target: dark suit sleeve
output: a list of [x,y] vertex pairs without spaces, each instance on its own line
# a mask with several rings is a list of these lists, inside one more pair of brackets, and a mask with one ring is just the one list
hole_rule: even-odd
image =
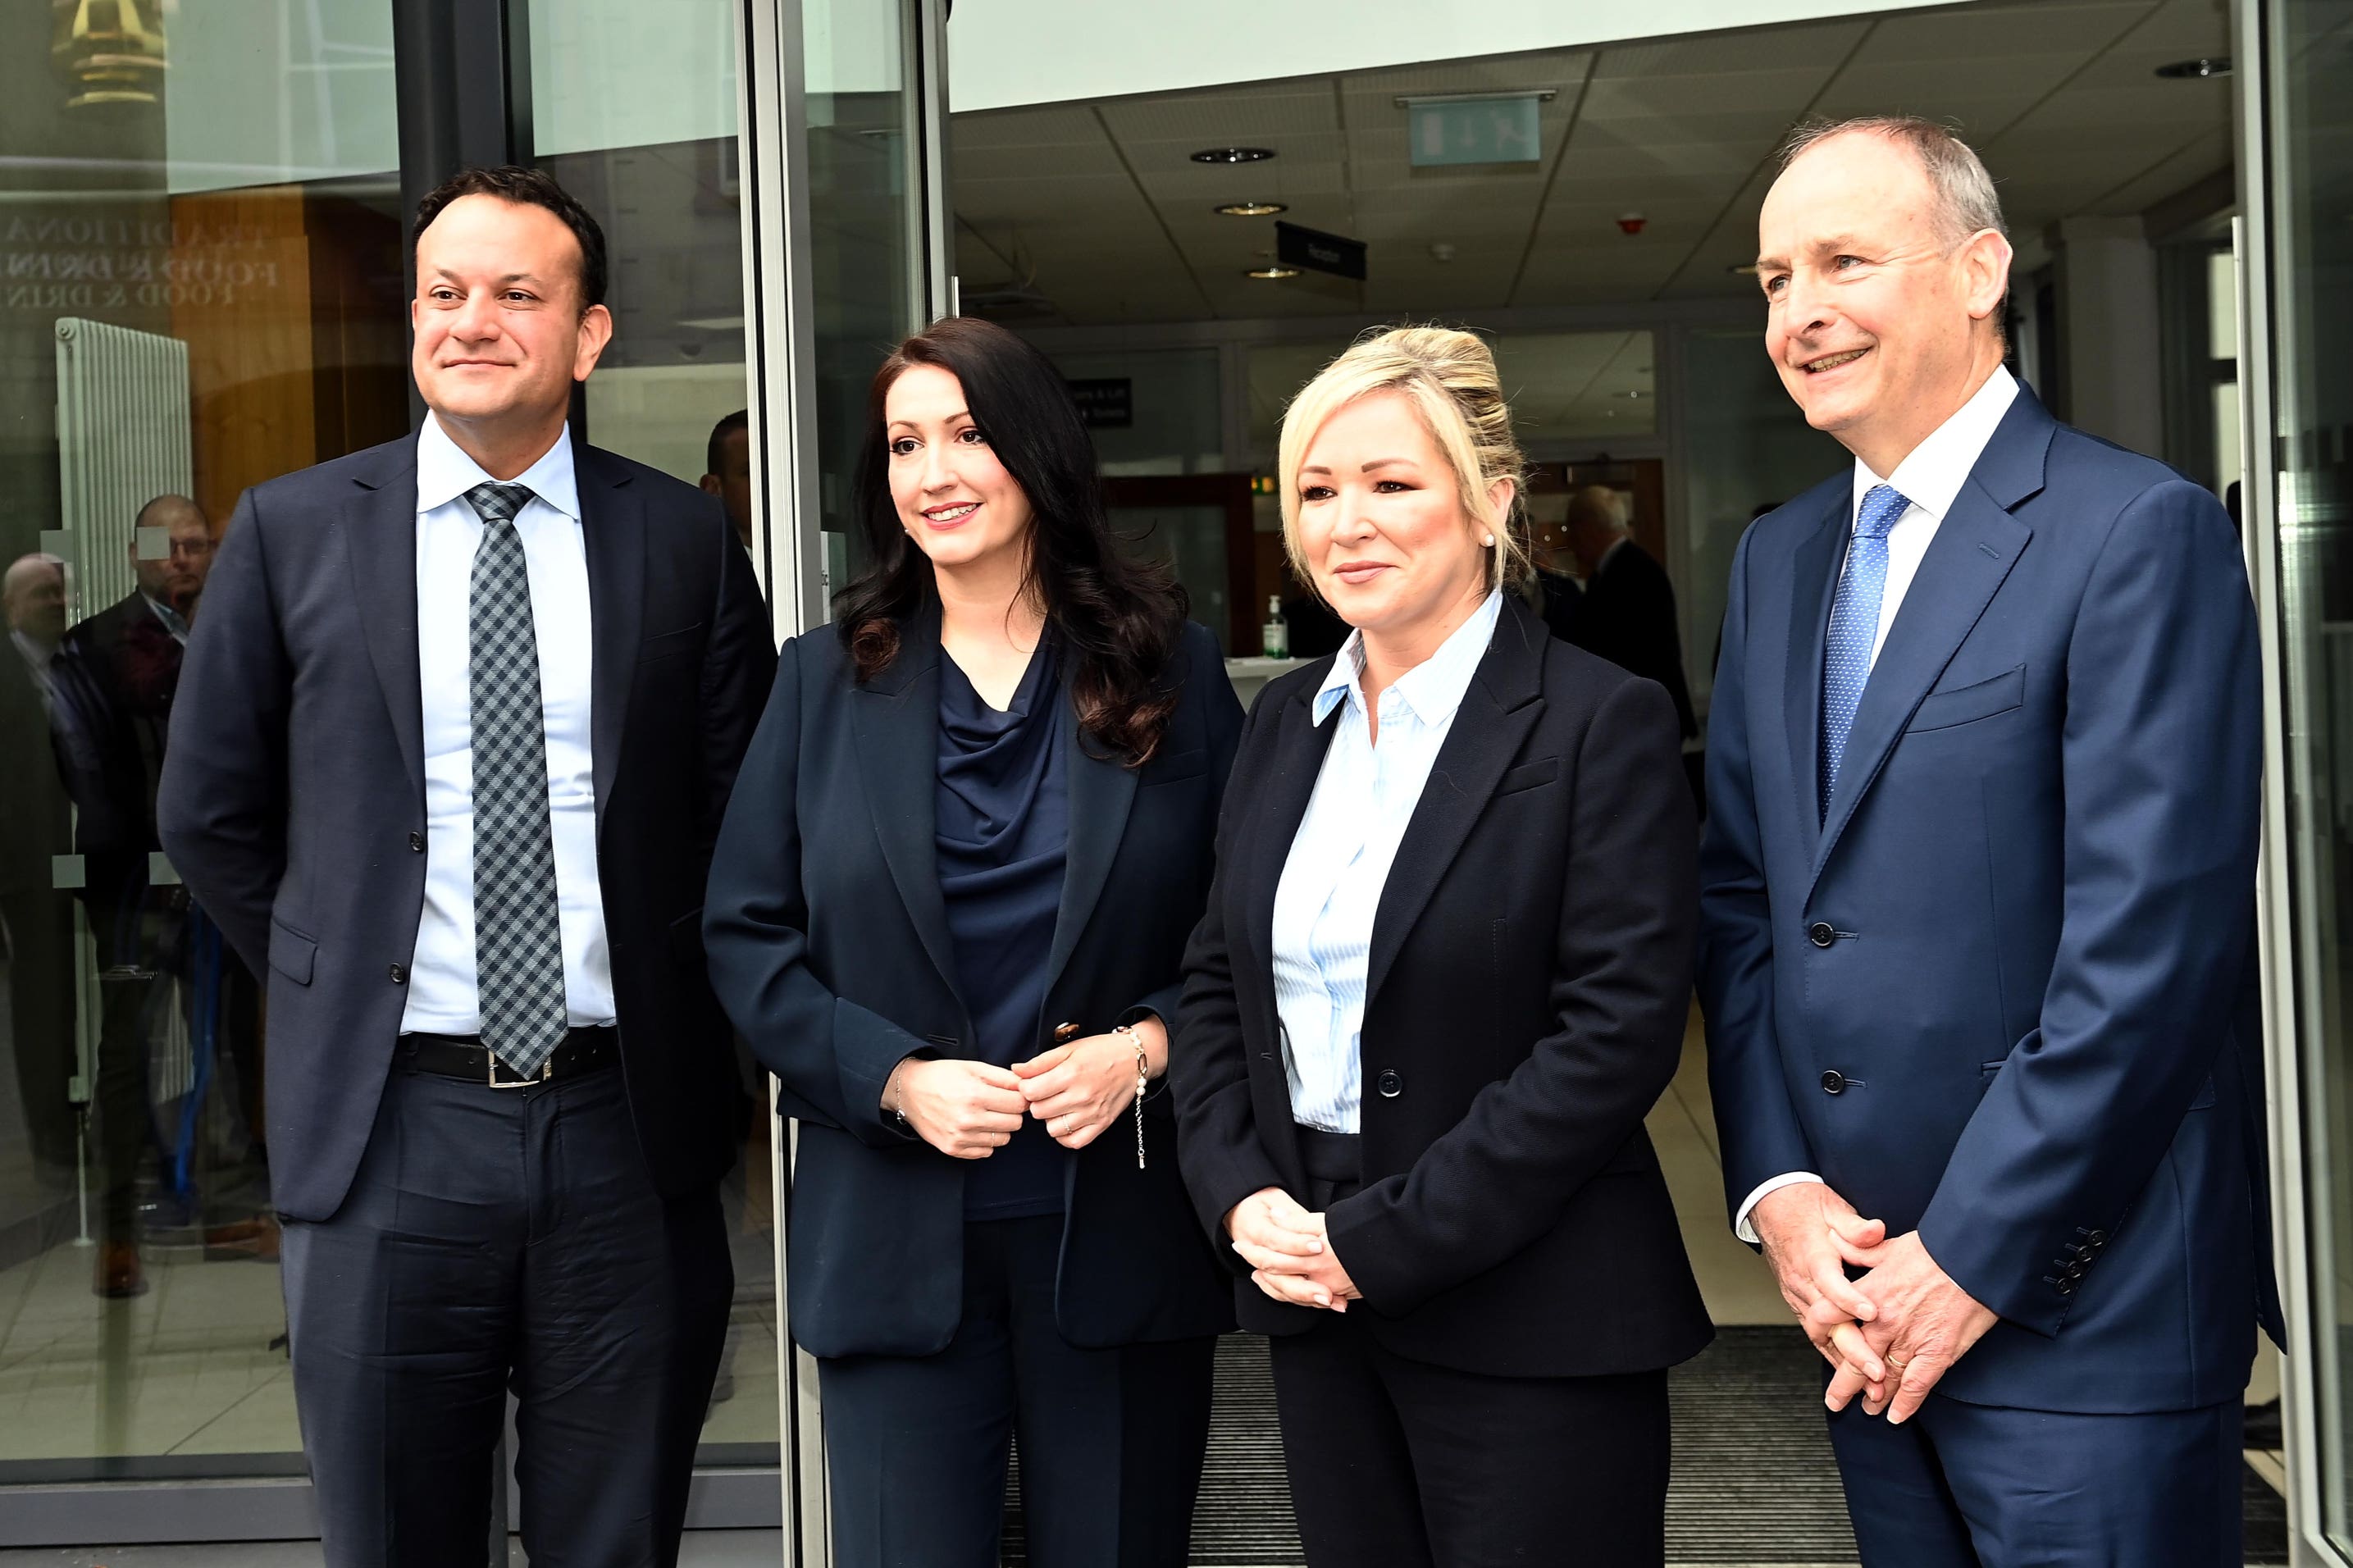
[[[1245,718],[1212,638],[1204,629],[1187,626],[1189,666],[1184,700],[1202,705],[1207,735],[1208,775],[1221,792],[1229,775]],[[1182,1002],[1184,982],[1182,974],[1139,1001],[1121,1021],[1133,1024],[1143,1014],[1156,1015],[1170,1030],[1172,1041]],[[1213,867],[1216,853],[1214,837],[1199,845],[1201,858]]]
[[1679,764],[1679,741],[1671,700],[1655,683],[1636,679],[1618,684],[1598,709],[1577,755],[1563,902],[1551,987],[1555,1027],[1510,1076],[1480,1091],[1461,1121],[1429,1146],[1406,1173],[1387,1178],[1332,1205],[1326,1218],[1330,1246],[1370,1306],[1397,1317],[1515,1255],[1557,1224],[1565,1204],[1619,1154],[1670,1082],[1679,1059],[1690,998],[1696,911],[1694,895],[1696,825]]
[[253,491],[242,495],[207,580],[176,689],[157,804],[159,837],[176,872],[254,973],[267,973],[269,918],[286,864],[286,754],[290,673],[272,601],[263,530]]
[[1236,769],[1222,802],[1216,845],[1217,870],[1203,918],[1187,944],[1176,1035],[1171,1048],[1170,1072],[1178,1121],[1180,1163],[1198,1214],[1221,1258],[1246,1273],[1223,1230],[1223,1217],[1238,1202],[1262,1188],[1283,1185],[1258,1138],[1225,916],[1228,880],[1236,873],[1233,850],[1254,770],[1250,766],[1254,741],[1271,750],[1276,731],[1268,688],[1261,690],[1238,736]]
[[[837,1126],[875,1147],[902,1146],[909,1139],[881,1110],[881,1090],[898,1062],[926,1048],[923,1042],[879,1015],[834,994],[808,965],[808,910],[801,879],[801,816],[797,791],[802,745],[799,645],[787,645],[769,700],[744,756],[721,832],[705,901],[702,937],[713,991],[758,1059],[783,1082],[791,1101],[787,1113]],[[807,636],[833,637],[828,627]]]
[[706,852],[712,850],[744,753],[760,716],[763,695],[774,684],[776,658],[768,613],[744,551],[723,512],[710,507],[710,531],[719,555],[718,584],[701,680],[703,775],[707,801],[698,847]]
[[2015,1048],[1965,1129],[1918,1229],[1930,1256],[1970,1295],[2008,1320],[2047,1335],[2060,1331],[2070,1300],[2054,1280],[2088,1232],[2115,1232],[2155,1173],[2226,1038],[2246,955],[2245,908],[2254,872],[2259,828],[2262,697],[2253,613],[2233,528],[2212,495],[2178,479],[2143,492],[2117,518],[2090,576],[2069,646],[2063,744],[2064,918],[2036,1034]]
[[1773,930],[1751,758],[1755,737],[1748,731],[1746,613],[1748,560],[1756,535],[1753,529],[1736,554],[1712,706],[1706,764],[1708,816],[1699,858],[1701,927],[1697,988],[1706,1025],[1709,1079],[1730,1212],[1758,1184],[1780,1174],[1820,1169],[1789,1099],[1775,1024]]

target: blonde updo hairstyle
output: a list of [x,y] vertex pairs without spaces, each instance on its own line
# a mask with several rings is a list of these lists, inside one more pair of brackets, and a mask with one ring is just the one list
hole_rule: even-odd
[[[1293,399],[1286,411],[1280,440],[1278,464],[1284,549],[1295,576],[1322,596],[1301,544],[1299,473],[1308,447],[1320,427],[1339,409],[1371,394],[1393,390],[1403,394],[1454,470],[1460,504],[1477,534],[1493,533],[1487,579],[1490,588],[1520,582],[1532,570],[1521,494],[1525,458],[1517,443],[1493,353],[1481,337],[1467,331],[1434,327],[1404,327],[1370,331],[1325,367]],[[1496,479],[1513,480],[1513,497],[1497,516],[1486,494]]]

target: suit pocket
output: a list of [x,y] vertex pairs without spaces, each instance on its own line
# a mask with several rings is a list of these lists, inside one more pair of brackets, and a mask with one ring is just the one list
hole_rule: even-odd
[[653,662],[692,650],[700,646],[700,637],[706,626],[705,622],[698,621],[688,626],[641,638],[638,658],[640,664]]
[[1498,798],[1551,784],[1558,778],[1559,758],[1553,757],[1535,760],[1512,768],[1502,775],[1493,793],[1493,798]]
[[704,954],[701,936],[702,907],[673,920],[669,926],[669,942],[673,958],[681,967],[691,972],[700,972],[704,964]]
[[1208,751],[1204,748],[1194,749],[1156,758],[1147,765],[1138,782],[1139,789],[1198,778],[1208,772]]
[[1907,730],[1907,734],[1950,728],[1991,717],[2023,705],[2025,667],[2021,665],[2000,676],[1955,689],[1932,693],[1920,703]]
[[272,918],[268,957],[269,966],[290,981],[306,986],[312,983],[317,942]]

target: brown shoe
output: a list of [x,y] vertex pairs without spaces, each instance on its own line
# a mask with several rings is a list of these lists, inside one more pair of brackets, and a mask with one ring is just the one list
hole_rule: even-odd
[[94,1272],[93,1289],[95,1294],[106,1299],[126,1299],[143,1294],[146,1288],[141,1258],[136,1244],[125,1241],[100,1242]]
[[250,1258],[265,1261],[278,1261],[280,1249],[280,1227],[273,1215],[265,1215],[213,1227],[205,1233],[205,1255],[206,1261]]

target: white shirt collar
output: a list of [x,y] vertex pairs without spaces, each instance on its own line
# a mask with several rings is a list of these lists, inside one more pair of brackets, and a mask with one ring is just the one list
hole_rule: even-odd
[[1905,457],[1890,476],[1878,476],[1860,458],[1856,458],[1851,521],[1858,515],[1862,498],[1875,485],[1888,484],[1913,504],[1942,521],[2018,394],[2018,384],[2004,366],[1997,365],[1989,377],[1968,400]]
[[[1501,590],[1493,590],[1473,615],[1444,641],[1430,658],[1403,675],[1389,688],[1425,726],[1447,722],[1458,708],[1491,642],[1501,613]],[[1320,725],[1342,700],[1352,696],[1359,707],[1366,707],[1361,684],[1365,660],[1361,631],[1351,630],[1313,700],[1314,721]]]
[[43,643],[20,630],[12,628],[10,635],[11,640],[26,665],[35,671],[46,674],[57,653],[57,645]]
[[[475,486],[494,481],[441,427],[438,416],[429,413],[419,430],[417,451],[417,511],[420,516],[459,498]],[[528,488],[537,500],[576,522],[581,517],[567,422],[550,448],[513,481]]]

